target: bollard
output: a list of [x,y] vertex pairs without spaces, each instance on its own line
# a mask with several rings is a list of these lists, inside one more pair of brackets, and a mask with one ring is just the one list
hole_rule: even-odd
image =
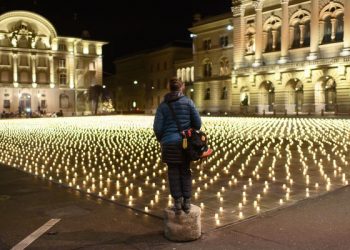
[[201,208],[192,204],[190,212],[187,214],[182,211],[180,215],[176,215],[172,208],[166,208],[164,211],[164,229],[165,237],[170,240],[179,242],[192,241],[200,238],[201,234]]
[[324,109],[322,109],[321,112],[321,116],[324,116]]

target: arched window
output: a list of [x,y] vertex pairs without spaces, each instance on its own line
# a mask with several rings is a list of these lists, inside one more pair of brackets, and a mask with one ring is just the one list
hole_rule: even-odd
[[272,15],[266,21],[264,25],[264,38],[265,44],[264,49],[265,47],[265,52],[279,51],[281,47],[281,20],[279,17]]
[[220,61],[220,74],[221,76],[225,75],[229,75],[230,74],[229,63],[228,59],[225,57],[226,58],[222,58]]
[[210,59],[206,59],[204,62],[203,69],[203,76],[206,77],[211,77],[212,75],[212,63],[208,60]]
[[267,106],[269,112],[272,112],[274,108],[275,100],[275,89],[273,83],[270,81],[263,81],[260,86],[259,88],[260,90],[260,104]]
[[205,100],[210,100],[210,88],[207,88],[205,94]]
[[255,52],[255,28],[254,28],[252,23],[249,23],[247,28],[245,37],[246,45],[246,49],[245,47],[246,54],[254,54]]
[[248,106],[250,102],[249,97],[249,92],[248,88],[244,87],[243,87],[240,92],[240,102],[242,106]]
[[286,90],[287,89],[286,93],[287,95],[287,99],[289,103],[294,110],[289,110],[292,112],[297,112],[302,111],[303,106],[304,102],[304,96],[303,83],[297,78],[293,78],[288,81],[286,85],[287,86]]
[[293,48],[306,47],[310,45],[310,14],[307,10],[300,9],[294,13],[291,18],[290,23],[290,48]]
[[344,7],[342,4],[335,2],[331,1],[322,9],[320,13],[321,35],[321,40],[323,44],[335,42],[339,42],[343,41],[344,31]]
[[324,98],[325,110],[327,112],[331,112],[335,111],[336,104],[337,104],[336,84],[335,79],[329,76],[325,76],[321,78],[321,82],[322,86],[321,93],[322,91],[324,95],[323,100]]

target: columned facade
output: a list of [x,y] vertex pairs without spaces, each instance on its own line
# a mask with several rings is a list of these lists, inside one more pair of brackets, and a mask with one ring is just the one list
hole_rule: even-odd
[[[234,23],[245,24],[245,30],[255,30],[252,35],[252,41],[234,40],[233,49],[233,59],[237,53],[234,49],[242,47],[243,43],[255,44],[254,50],[246,50],[243,60],[238,63],[234,60],[234,64],[232,76],[232,112],[267,113],[280,113],[287,114],[314,113],[318,114],[331,113],[338,113],[349,114],[350,110],[350,25],[350,1],[341,0],[337,1],[324,1],[314,0],[308,1],[276,0],[266,1],[256,0],[252,1],[233,1],[234,9],[245,8],[244,15],[237,16],[233,11],[233,20],[237,19]],[[241,32],[234,27],[234,37],[239,35],[235,32]]]
[[[222,113],[226,112],[239,113],[247,113],[314,114],[337,113],[350,114],[350,1],[344,0],[303,0],[299,1],[291,0],[232,0],[231,17],[224,14],[196,21],[190,29],[192,33],[194,52],[193,58],[194,68],[194,100],[200,111],[207,113]],[[227,60],[232,73],[227,75],[223,73],[223,60]],[[221,41],[224,36],[228,36],[226,47],[221,45]]]
[[90,109],[88,101],[88,90],[91,85],[102,84],[102,46],[107,43],[96,41],[89,41],[78,38],[64,37],[58,36],[54,27],[48,20],[37,14],[26,11],[14,11],[0,15],[0,112],[16,114],[35,113],[47,114],[61,111],[66,115],[89,113]]

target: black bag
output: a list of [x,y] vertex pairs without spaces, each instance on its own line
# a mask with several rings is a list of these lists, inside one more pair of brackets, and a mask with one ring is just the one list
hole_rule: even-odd
[[177,118],[173,108],[169,102],[166,102],[176,123],[177,127],[182,138],[182,147],[187,156],[189,160],[194,161],[196,161],[203,157],[203,153],[207,151],[208,149],[207,138],[206,134],[202,131],[200,130],[196,130],[192,128],[186,130],[182,130],[181,126]]

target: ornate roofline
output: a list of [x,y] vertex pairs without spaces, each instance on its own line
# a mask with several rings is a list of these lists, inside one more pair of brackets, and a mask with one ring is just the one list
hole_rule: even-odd
[[53,38],[57,37],[57,33],[54,27],[51,23],[50,21],[49,21],[44,17],[40,15],[33,12],[27,11],[10,11],[0,15],[0,22],[8,18],[15,17],[24,17],[32,19],[37,21],[41,23],[47,27],[51,34],[52,34]]

